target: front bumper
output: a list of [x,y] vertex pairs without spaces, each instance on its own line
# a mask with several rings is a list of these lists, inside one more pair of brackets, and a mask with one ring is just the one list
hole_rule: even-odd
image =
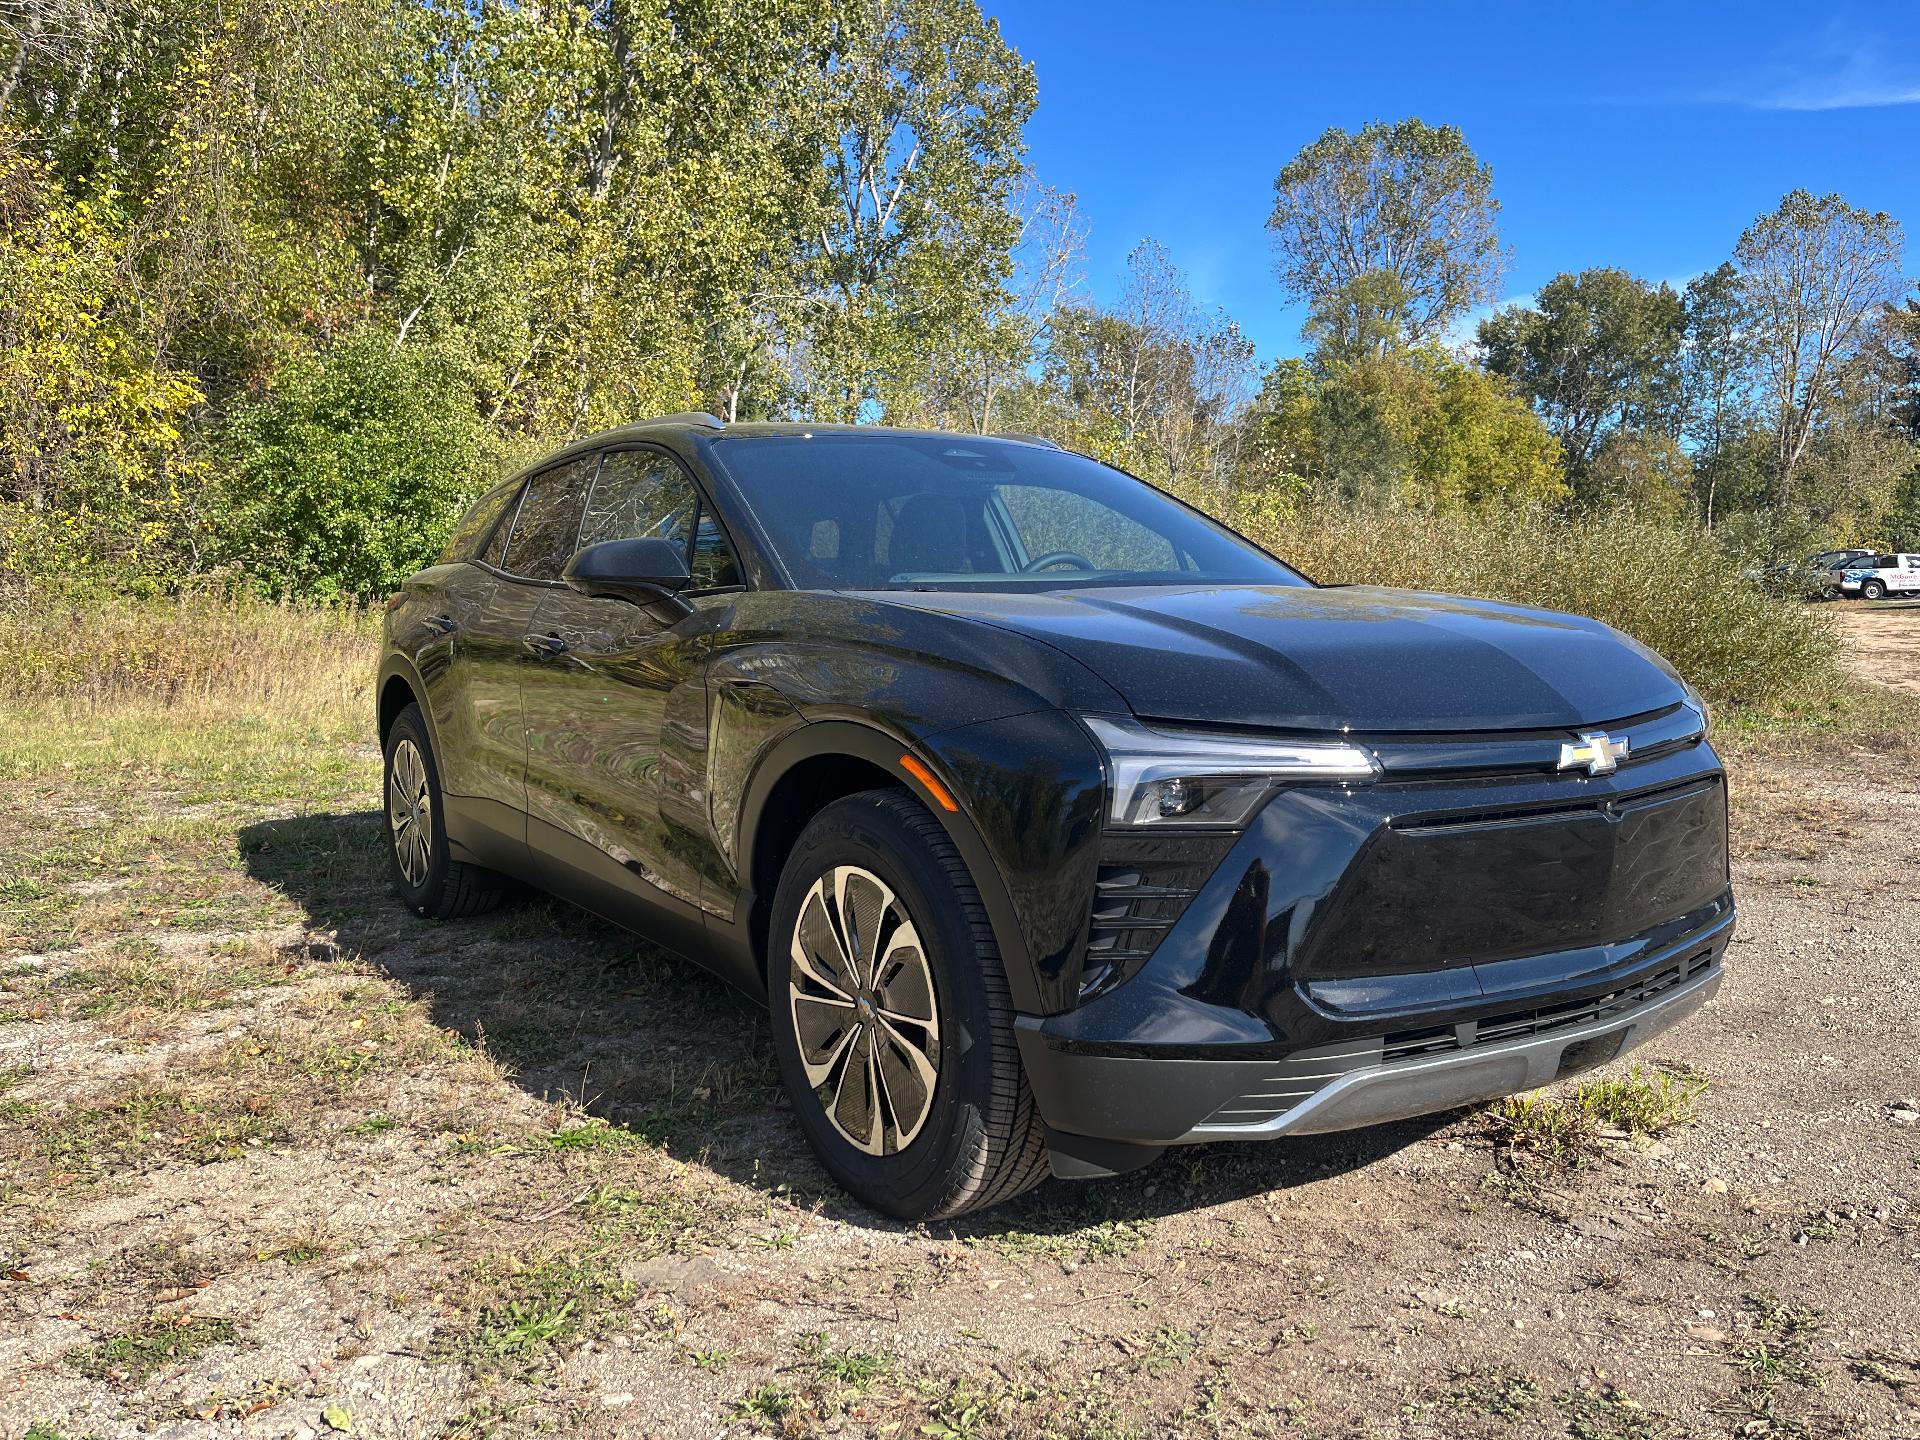
[[1475,1104],[1541,1086],[1608,1062],[1695,1013],[1720,988],[1731,917],[1716,935],[1659,965],[1648,982],[1584,1002],[1568,1002],[1564,1015],[1531,1032],[1508,1038],[1515,1021],[1503,1016],[1459,1028],[1451,1047],[1397,1054],[1385,1035],[1255,1060],[1150,1058],[1080,1053],[1049,1047],[1037,1023],[1017,1027],[1024,1062],[1058,1149],[1074,1150],[1074,1136],[1149,1147],[1354,1129]]
[[1725,781],[1716,756],[1698,733],[1658,737],[1659,716],[1638,729],[1633,763],[1606,777],[1544,773],[1526,762],[1490,766],[1487,747],[1392,752],[1385,783],[1348,791],[1325,787],[1282,791],[1236,839],[1135,839],[1109,833],[1103,848],[1080,1004],[1057,1014],[1019,1016],[1016,1026],[1024,1063],[1062,1174],[1124,1169],[1170,1144],[1339,1130],[1454,1108],[1537,1086],[1611,1059],[1696,1010],[1716,990],[1735,915],[1727,868]]

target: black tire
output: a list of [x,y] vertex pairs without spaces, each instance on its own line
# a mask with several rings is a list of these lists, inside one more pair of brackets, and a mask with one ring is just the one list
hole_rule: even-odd
[[[969,872],[947,834],[929,812],[903,791],[875,790],[840,799],[815,816],[794,847],[776,890],[769,934],[768,976],[774,1044],[782,1077],[807,1140],[835,1180],[859,1200],[882,1212],[908,1220],[947,1218],[1001,1203],[1034,1186],[1049,1173],[1042,1126],[1019,1059],[1006,977],[989,921]],[[796,1012],[809,1004],[835,1006],[803,971],[800,984],[822,998],[794,997],[796,926],[818,883],[862,870],[893,891],[874,930],[874,988],[860,994],[880,997],[882,962],[900,955],[925,955],[916,972],[931,984],[938,1042],[925,1030],[917,1032],[928,1059],[939,1057],[924,1117],[906,1140],[887,1151],[887,1117],[893,1117],[896,1140],[905,1110],[882,1083],[868,1128],[884,1152],[873,1153],[850,1140],[821,1097],[835,1089],[831,1075],[817,1088],[809,1081]],[[920,945],[891,953],[880,940],[910,921]],[[914,1080],[883,1037],[873,1051],[898,1075]],[[846,1058],[839,1082],[844,1085],[854,1062]],[[843,1054],[857,1056],[862,1041],[854,1039]]]
[[[502,877],[480,867],[451,859],[445,829],[443,797],[433,749],[420,708],[415,703],[404,709],[392,724],[385,741],[382,791],[390,875],[398,895],[416,914],[435,919],[453,919],[482,913],[497,906],[504,892]],[[414,832],[426,837],[424,856],[407,846],[407,827],[400,822],[400,808],[406,804],[401,791],[413,790],[416,759],[419,785],[424,787],[425,805],[409,807]],[[400,765],[403,784],[396,785],[396,759]]]
[[1887,597],[1888,592],[1884,583],[1876,579],[1871,579],[1864,582],[1861,588],[1862,597],[1869,600],[1881,600]]

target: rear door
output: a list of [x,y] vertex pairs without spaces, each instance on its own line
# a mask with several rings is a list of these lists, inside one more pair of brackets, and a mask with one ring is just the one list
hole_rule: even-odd
[[480,563],[489,583],[473,595],[460,634],[463,704],[466,713],[455,772],[459,789],[443,778],[450,814],[458,814],[461,831],[506,847],[518,859],[525,858],[525,738],[521,690],[524,673],[537,662],[531,643],[533,616],[542,598],[559,584],[560,569],[570,557],[596,459],[591,456],[544,469],[530,478],[509,521],[499,528]]
[[[533,623],[541,653],[523,688],[527,731],[527,799],[535,864],[555,867],[554,883],[604,914],[636,924],[675,949],[696,949],[715,858],[705,799],[706,701],[704,670],[712,600],[677,622],[661,619],[627,601],[588,597],[563,587],[545,593]],[[694,601],[738,588],[741,579],[731,549],[683,466],[664,451],[632,446],[606,452],[578,535],[580,547],[611,539],[659,537],[685,547],[692,577],[687,594]]]

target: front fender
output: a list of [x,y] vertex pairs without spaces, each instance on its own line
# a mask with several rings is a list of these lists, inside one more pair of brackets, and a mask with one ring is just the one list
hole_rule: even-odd
[[[1045,711],[953,728],[916,741],[875,721],[832,718],[794,725],[768,744],[755,765],[740,802],[736,841],[743,886],[752,884],[751,864],[770,799],[781,780],[809,760],[825,756],[852,756],[896,777],[924,799],[966,863],[992,925],[1015,1006],[1024,1013],[1049,1014],[1070,1004],[1091,902],[1102,783],[1098,758],[1084,732],[1061,713]],[[952,812],[935,803],[901,760],[910,756],[928,769],[960,807]],[[742,921],[756,902],[751,894],[743,896]]]

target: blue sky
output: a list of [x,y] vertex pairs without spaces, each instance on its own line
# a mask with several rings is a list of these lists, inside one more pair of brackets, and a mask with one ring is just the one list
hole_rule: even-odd
[[1280,294],[1265,226],[1277,169],[1326,128],[1409,116],[1456,125],[1491,168],[1512,263],[1503,294],[1524,297],[1557,272],[1605,264],[1677,283],[1726,259],[1744,226],[1794,186],[1844,193],[1853,203],[1892,212],[1910,228],[1909,271],[1920,271],[1920,3],[1828,8],[1797,3],[1618,5],[1606,8],[1528,5],[1067,3],[1057,0],[984,0],[1008,39],[1037,68],[1041,101],[1026,133],[1042,181],[1076,193],[1089,225],[1087,282],[1097,297],[1112,299],[1126,254],[1145,235],[1164,242],[1203,303],[1224,307],[1257,343],[1262,362],[1299,351],[1300,312]]

